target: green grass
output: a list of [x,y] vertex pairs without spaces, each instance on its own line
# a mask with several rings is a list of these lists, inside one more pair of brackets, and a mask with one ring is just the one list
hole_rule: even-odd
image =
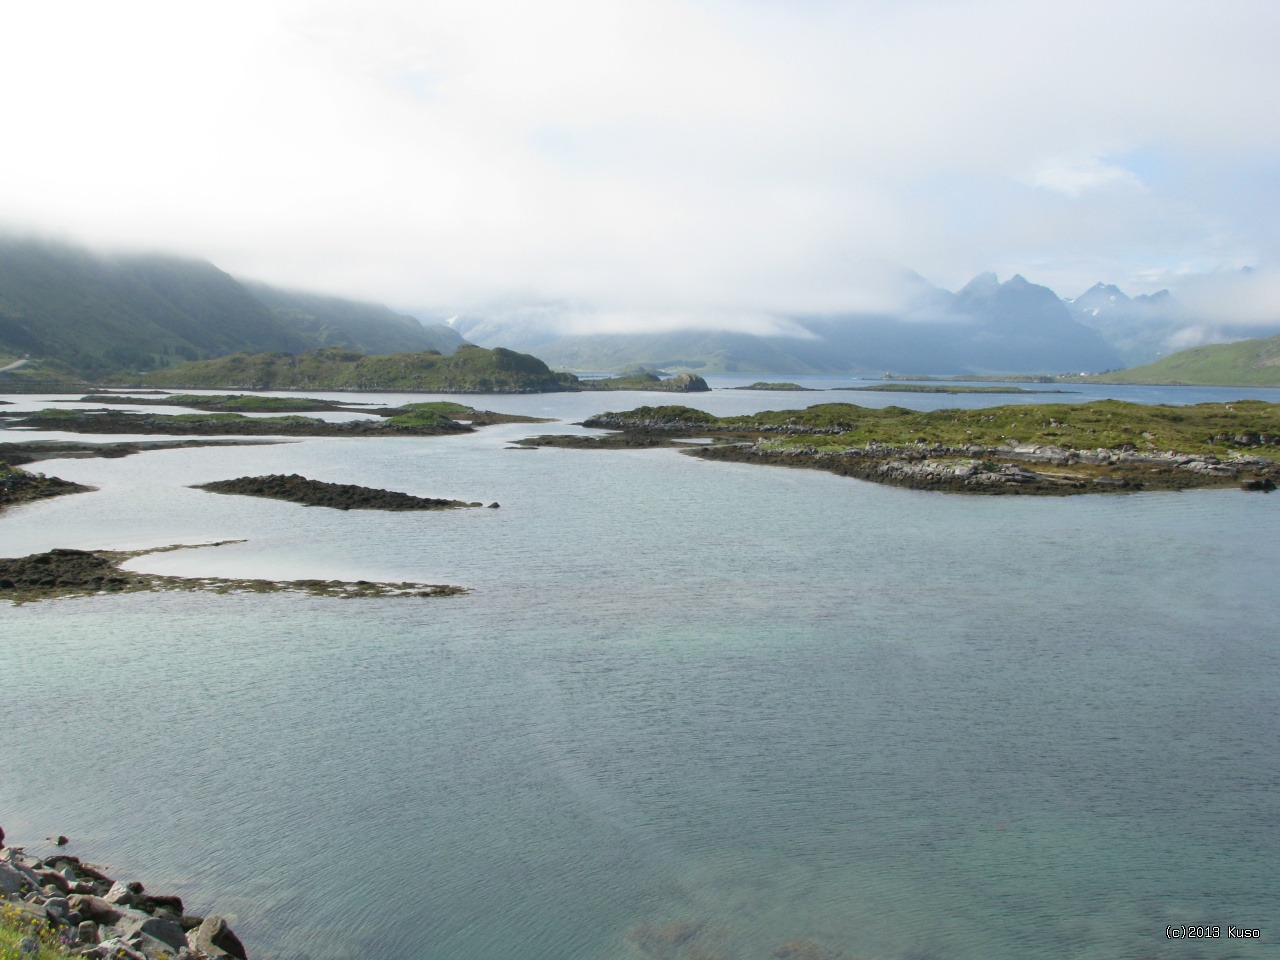
[[1085,379],[1107,383],[1156,383],[1243,386],[1280,386],[1280,334],[1273,337],[1197,347],[1171,355],[1151,364],[1093,376]]
[[[39,919],[9,902],[0,903],[0,960],[45,960],[53,960],[70,956],[69,950],[59,941],[57,933],[46,920]],[[25,937],[33,937],[39,945],[39,952],[33,955],[20,952],[18,945]]]
[[200,405],[218,407],[220,410],[250,412],[278,410],[282,407],[302,411],[312,410],[329,405],[329,401],[292,397],[268,397],[244,394],[221,396],[177,394],[165,398],[165,402],[178,406]]
[[446,415],[472,413],[474,409],[467,405],[448,401],[432,401],[434,402],[411,403],[402,405],[398,409],[416,413],[437,413]]
[[570,375],[553,373],[540,359],[501,348],[487,349],[467,345],[448,357],[433,351],[369,356],[342,349],[322,349],[300,354],[236,354],[215,360],[185,364],[146,375],[140,381],[149,386],[279,390],[414,390],[436,392],[539,392],[577,389],[577,379]]
[[685,407],[642,407],[619,416],[640,420],[661,417],[705,423],[711,430],[751,432],[786,427],[792,429],[778,439],[780,443],[845,449],[875,443],[896,446],[919,444],[958,446],[1051,445],[1080,450],[1130,447],[1140,451],[1220,455],[1254,446],[1260,436],[1280,437],[1280,405],[1254,400],[1179,406],[1158,406],[1107,400],[1081,404],[1018,404],[976,409],[912,410],[896,406],[869,408],[843,403],[818,404],[804,409],[761,412],[747,417],[718,417]]

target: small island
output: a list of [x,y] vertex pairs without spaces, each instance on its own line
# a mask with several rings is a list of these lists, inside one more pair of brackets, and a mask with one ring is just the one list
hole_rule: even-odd
[[31,473],[16,466],[0,461],[0,513],[10,506],[63,495],[93,491],[95,488],[39,473]]
[[729,389],[748,391],[783,392],[815,392],[815,388],[804,387],[792,382],[775,382],[757,381],[752,384],[734,387]]
[[206,546],[214,547],[244,541],[221,541],[213,544],[176,545],[133,551],[58,549],[18,558],[0,558],[0,599],[17,604],[66,597],[78,597],[136,592],[185,591],[205,591],[217,593],[275,593],[284,592],[346,599],[392,597],[433,598],[467,593],[464,587],[407,582],[391,583],[360,581],[314,580],[279,581],[209,577],[183,577],[141,573],[122,569],[121,564],[130,559],[150,554]]
[[[601,414],[585,420],[581,426],[617,431],[600,437],[529,437],[527,445],[606,449],[624,447],[682,446],[684,452],[706,459],[818,469],[869,481],[918,489],[965,493],[1057,495],[1234,486],[1253,491],[1275,490],[1280,469],[1265,453],[1280,450],[1280,405],[1255,400],[1186,407],[1154,406],[1108,400],[1084,404],[1019,404],[988,408],[917,411],[900,407],[868,408],[843,403],[821,404],[801,410],[768,411],[744,417],[719,417],[688,406],[641,407],[627,412]],[[711,442],[690,447],[692,438],[710,438]]]
[[294,474],[245,477],[194,485],[194,489],[200,489],[215,493],[269,498],[311,506],[345,510],[355,509],[397,511],[440,510],[479,507],[482,503],[443,499],[418,497],[406,493],[351,484],[339,484],[313,480]]

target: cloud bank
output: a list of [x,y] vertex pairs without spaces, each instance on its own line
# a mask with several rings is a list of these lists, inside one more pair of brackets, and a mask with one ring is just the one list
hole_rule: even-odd
[[[6,146],[0,153],[0,216],[5,224],[107,245],[165,249],[206,257],[241,276],[449,312],[522,302],[561,302],[586,315],[753,324],[768,314],[886,308],[906,267],[952,289],[982,270],[1022,274],[1071,297],[1101,279],[1147,293],[1182,275],[1280,263],[1280,120],[1269,93],[1280,87],[1280,4],[1226,0],[1210,5],[1127,0],[1109,3],[711,0],[385,1],[361,10],[335,0],[262,0],[206,5],[127,0],[109,5],[53,0],[8,11],[0,51]],[[1249,308],[1280,316],[1280,296]]]

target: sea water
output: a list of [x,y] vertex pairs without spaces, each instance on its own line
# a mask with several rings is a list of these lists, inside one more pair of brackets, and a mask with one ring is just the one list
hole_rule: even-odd
[[[190,911],[227,913],[255,958],[763,958],[804,947],[842,958],[1273,957],[1280,928],[1280,656],[1275,585],[1280,500],[1232,490],[1057,498],[955,496],[882,487],[813,471],[705,462],[670,451],[511,450],[510,439],[562,430],[591,412],[670,398],[554,396],[470,398],[477,406],[560,418],[556,424],[494,426],[464,437],[306,442],[150,452],[122,459],[47,461],[32,467],[100,489],[12,509],[0,517],[0,555],[64,547],[130,549],[243,538],[244,543],[139,557],[131,568],[194,576],[403,580],[465,585],[469,595],[436,599],[339,600],[292,595],[129,594],[0,607],[0,820],[11,841],[47,853],[46,834],[71,834],[71,851],[186,899]],[[208,480],[281,472],[502,506],[437,513],[342,512],[189,489]],[[830,401],[957,406],[957,397],[717,392],[677,399],[721,413]],[[1218,940],[1166,939],[1171,925],[1219,925]],[[1227,940],[1228,926],[1261,929],[1262,940]]]

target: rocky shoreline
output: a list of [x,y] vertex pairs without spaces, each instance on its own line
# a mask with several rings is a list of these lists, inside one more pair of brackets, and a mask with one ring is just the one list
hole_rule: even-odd
[[362,509],[394,511],[438,510],[480,507],[482,503],[420,497],[401,492],[350,484],[339,484],[313,480],[293,474],[244,477],[195,485],[194,488],[221,494],[251,496],[281,500],[305,505],[343,510]]
[[244,541],[222,541],[214,544],[178,545],[133,551],[90,551],[62,548],[18,558],[0,558],[0,600],[19,604],[63,597],[80,597],[133,592],[206,591],[220,594],[237,593],[292,593],[348,599],[395,597],[431,598],[464,594],[469,591],[460,586],[406,582],[395,583],[363,581],[313,580],[278,581],[211,577],[183,577],[142,573],[122,569],[120,565],[127,560],[150,554],[205,546],[214,547]]
[[699,447],[685,452],[703,459],[816,469],[873,482],[919,490],[982,494],[1057,495],[1167,491],[1236,486],[1248,491],[1269,492],[1276,489],[1280,469],[1269,458],[1249,456],[1226,461],[1209,455],[1149,454],[1113,450],[1079,451],[1040,446],[1013,448],[958,448],[924,444],[908,448],[868,444],[865,449],[832,451],[810,446],[780,447],[764,439],[753,442]]
[[226,957],[248,960],[245,948],[222,915],[189,915],[180,896],[149,893],[141,882],[119,882],[77,856],[60,852],[42,859],[26,854],[22,848],[4,845],[4,832],[0,829],[0,899],[5,925],[27,934],[18,944],[19,954],[34,956],[42,944],[56,944],[73,956],[111,960],[215,960]]

